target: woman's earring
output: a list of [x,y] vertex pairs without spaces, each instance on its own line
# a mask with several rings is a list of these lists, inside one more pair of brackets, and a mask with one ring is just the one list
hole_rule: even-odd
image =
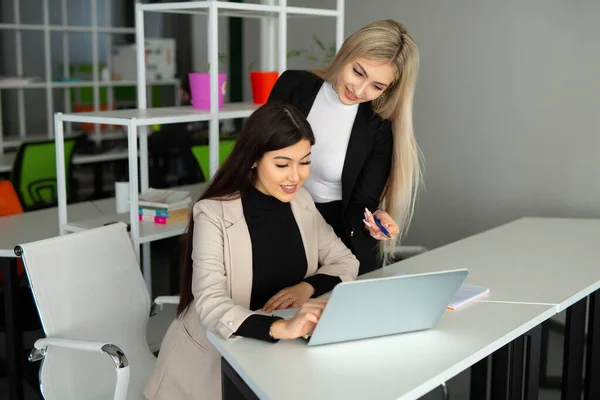
[[254,170],[255,170],[256,167],[255,166],[251,166],[251,169]]

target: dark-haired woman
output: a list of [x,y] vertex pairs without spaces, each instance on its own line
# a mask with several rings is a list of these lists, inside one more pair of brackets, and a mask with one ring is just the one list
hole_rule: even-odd
[[[193,209],[193,216],[188,229],[186,256],[188,262],[184,267],[178,316],[165,336],[156,367],[145,389],[147,399],[220,399],[220,354],[205,337],[207,329],[227,339],[240,336],[271,342],[300,337],[313,330],[325,305],[325,300],[311,299],[329,291],[338,283],[355,279],[358,272],[358,260],[344,245],[317,210],[311,196],[301,187],[309,174],[311,146],[314,142],[313,132],[305,117],[293,106],[272,101],[255,111],[247,121],[231,153]],[[294,318],[288,321],[269,315],[274,309],[301,307]]]

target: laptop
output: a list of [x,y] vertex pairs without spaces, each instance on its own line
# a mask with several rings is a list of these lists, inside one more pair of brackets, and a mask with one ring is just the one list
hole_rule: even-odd
[[[468,269],[455,270],[409,275],[393,276],[382,278],[359,280],[341,283],[335,286],[320,319],[313,332],[307,336],[309,346],[313,346],[397,334],[434,328],[441,317],[455,292],[459,289],[468,274]],[[291,319],[298,309],[277,310],[272,314]]]

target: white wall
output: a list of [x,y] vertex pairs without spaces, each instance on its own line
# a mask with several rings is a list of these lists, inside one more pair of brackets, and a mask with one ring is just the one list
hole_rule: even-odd
[[421,65],[415,105],[415,127],[417,137],[425,157],[425,191],[407,242],[435,247],[525,215],[543,216],[600,217],[600,46],[600,2],[593,0],[566,1],[530,0],[479,1],[397,0],[376,1],[377,7],[364,7],[364,1],[347,0],[346,35],[375,19],[392,18],[405,23],[420,47]]

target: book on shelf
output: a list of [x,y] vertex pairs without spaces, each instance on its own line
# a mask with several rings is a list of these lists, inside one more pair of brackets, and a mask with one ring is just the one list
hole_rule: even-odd
[[151,209],[140,207],[139,210],[139,214],[145,216],[160,217],[164,218],[181,217],[179,216],[187,217],[189,211],[188,207],[173,210],[163,209]]
[[150,188],[139,196],[138,207],[140,208],[167,211],[175,210],[188,207],[191,204],[192,200],[189,192],[176,190]]
[[0,76],[0,84],[15,85],[23,85],[40,81],[40,77],[35,77],[13,76]]
[[170,217],[166,217],[147,215],[139,214],[139,220],[142,221],[152,222],[156,224],[167,225],[175,223],[186,222],[187,220],[187,214],[183,214],[178,216]]

